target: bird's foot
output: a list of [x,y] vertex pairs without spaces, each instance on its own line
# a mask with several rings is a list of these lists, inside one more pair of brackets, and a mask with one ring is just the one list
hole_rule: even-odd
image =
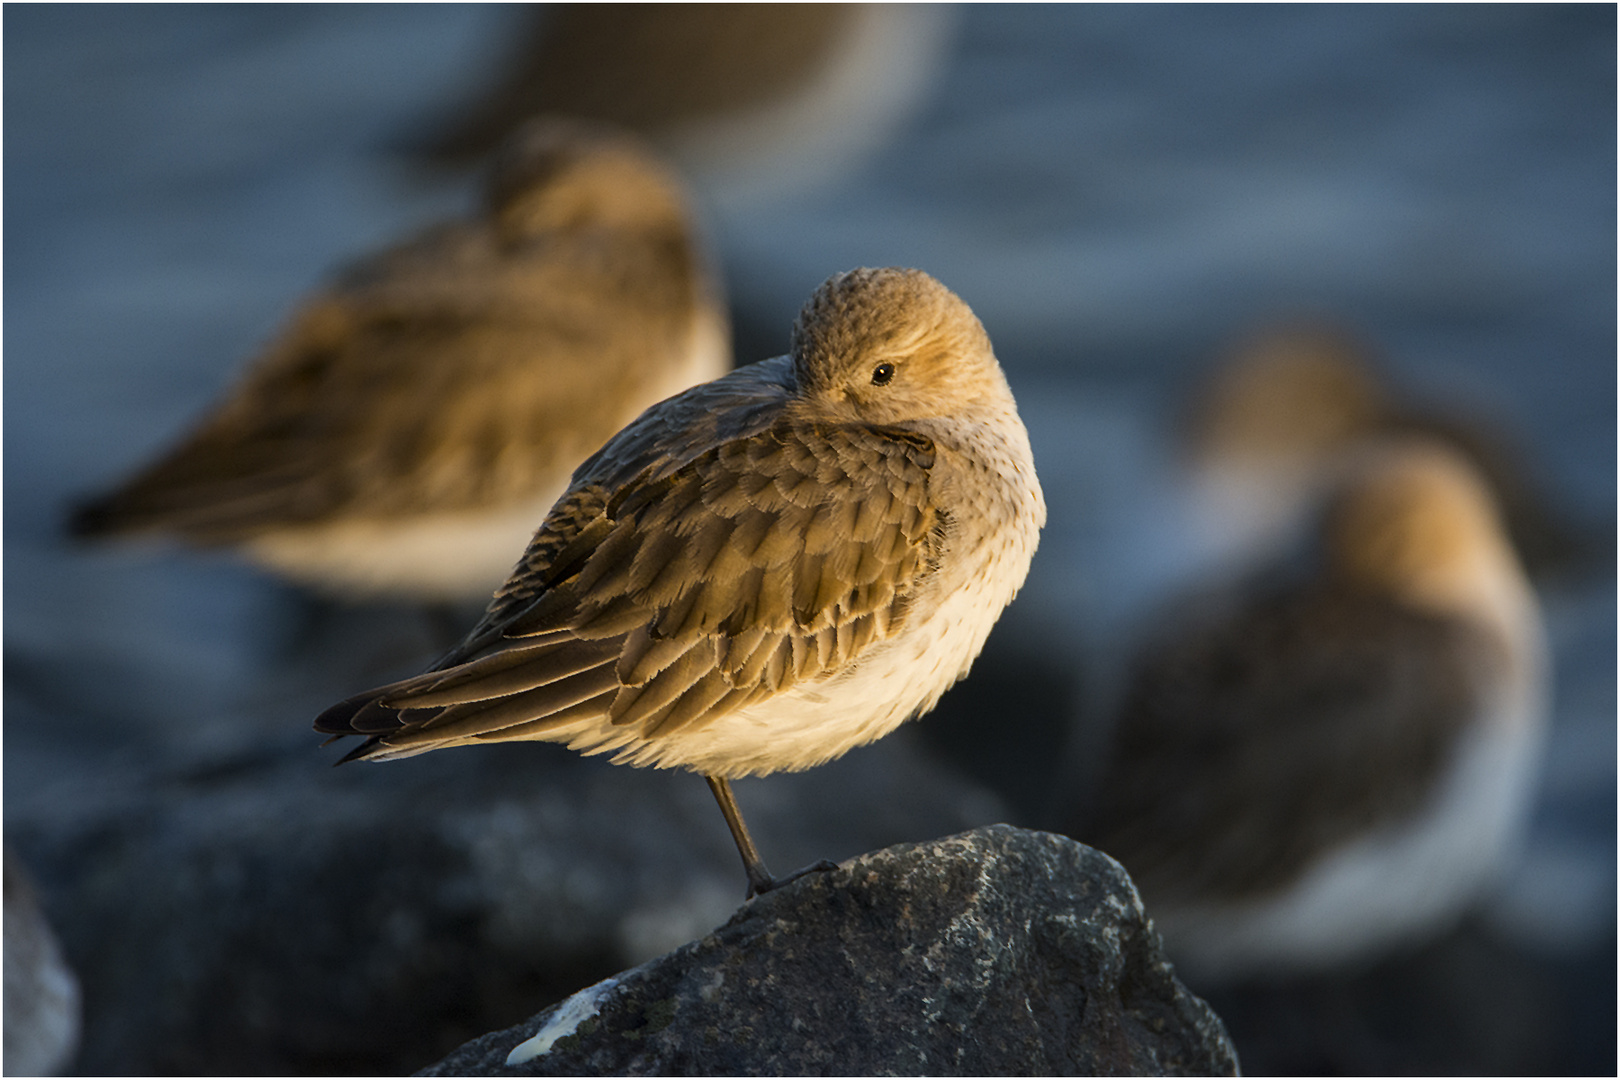
[[748,876],[748,890],[744,900],[752,899],[756,896],[781,887],[812,873],[821,873],[837,869],[836,863],[825,858],[783,877],[773,877],[761,867],[758,874],[750,872]]

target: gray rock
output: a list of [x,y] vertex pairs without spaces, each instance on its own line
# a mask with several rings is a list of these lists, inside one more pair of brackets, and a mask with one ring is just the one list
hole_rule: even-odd
[[890,847],[758,898],[710,936],[576,994],[518,1026],[472,1041],[420,1075],[694,1075],[939,1075],[1074,1074],[1235,1075],[1238,1062],[1218,1017],[1175,979],[1126,873],[1112,859],[1066,838],[996,825],[936,841]]
[[54,1075],[69,1063],[77,1046],[80,1029],[80,998],[77,980],[62,958],[57,941],[23,870],[7,848],[4,860],[4,1051],[3,1066],[5,1075]]
[[[340,750],[323,751],[301,723],[283,738],[210,760],[197,758],[93,789],[81,786],[7,810],[7,835],[33,867],[67,955],[83,982],[86,1033],[77,1066],[88,1074],[403,1073],[437,1059],[471,1037],[517,1021],[543,1003],[707,933],[728,918],[742,901],[745,876],[724,822],[702,780],[688,774],[621,768],[538,743],[456,750],[400,762],[327,767]],[[896,736],[817,770],[737,783],[737,796],[769,861],[778,870],[968,828],[999,816],[1000,804]]]

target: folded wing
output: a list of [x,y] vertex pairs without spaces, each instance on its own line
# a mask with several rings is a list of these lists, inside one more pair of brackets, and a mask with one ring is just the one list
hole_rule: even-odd
[[371,737],[351,757],[397,756],[461,742],[549,737],[576,721],[593,720],[649,738],[664,736],[843,667],[900,629],[917,588],[935,568],[948,522],[928,497],[934,447],[924,436],[893,428],[780,420],[767,428],[711,446],[681,465],[659,456],[622,486],[582,479],[590,475],[615,476],[612,455],[588,462],[535,537],[512,580],[498,593],[482,623],[435,672],[352,698],[321,715],[317,730]]
[[[478,509],[556,489],[569,469],[626,423],[625,402],[641,402],[681,359],[673,351],[688,339],[694,281],[645,260],[599,271],[541,248],[528,258],[496,249],[483,230],[448,227],[362,264],[305,308],[201,426],[120,489],[80,508],[71,527],[82,536],[161,529],[204,543],[236,543],[268,528],[307,526],[352,517],[371,518]],[[647,356],[645,342],[670,342],[670,356]],[[606,321],[601,309],[626,295]]]
[[1087,839],[1121,860],[1160,900],[1237,899],[1288,886],[1316,858],[1371,828],[1413,811],[1448,762],[1459,735],[1478,712],[1479,666],[1499,661],[1494,642],[1473,626],[1412,611],[1384,601],[1324,588],[1263,602],[1211,634],[1188,633],[1155,652],[1137,673],[1116,733],[1114,755],[1099,800],[1101,819]]

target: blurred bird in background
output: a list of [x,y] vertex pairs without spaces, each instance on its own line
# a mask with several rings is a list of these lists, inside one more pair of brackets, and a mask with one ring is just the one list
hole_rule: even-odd
[[354,266],[304,306],[231,392],[179,444],[117,489],[77,508],[70,529],[82,537],[164,534],[198,545],[225,545],[296,581],[342,596],[398,596],[429,601],[483,600],[505,578],[577,464],[647,406],[730,367],[729,326],[679,179],[634,138],[597,124],[541,119],[510,137],[490,172],[481,209],[475,217],[442,225]]
[[688,769],[706,776],[748,870],[748,896],[775,887],[735,806],[729,779],[821,765],[927,711],[969,668],[1027,573],[1046,512],[1025,429],[982,324],[958,297],[920,270],[860,270],[831,277],[807,302],[794,326],[792,354],[750,365],[651,408],[582,465],[479,625],[432,672],[355,696],[323,712],[316,730],[367,739],[345,759],[397,759],[444,747],[512,740],[547,740],[630,765]]
[[[1073,834],[1120,859],[1135,879],[1175,961],[1197,985],[1257,974],[1294,974],[1354,964],[1447,929],[1515,856],[1526,825],[1548,704],[1547,656],[1538,606],[1480,472],[1457,451],[1432,440],[1398,438],[1364,446],[1341,463],[1309,553],[1233,589],[1182,599],[1135,665],[1113,735],[1113,750],[1090,816]],[[1344,398],[1346,415],[1360,404]]]
[[539,113],[561,113],[605,120],[637,130],[672,157],[707,196],[726,202],[802,192],[836,176],[881,147],[893,131],[920,103],[940,73],[953,21],[947,6],[926,4],[556,4],[535,6],[501,74],[459,118],[446,122],[422,148],[429,157],[451,163],[482,158],[518,124]]
[[1253,560],[1295,539],[1347,451],[1362,442],[1401,432],[1427,435],[1449,443],[1468,457],[1489,487],[1515,547],[1531,574],[1555,573],[1598,553],[1552,505],[1523,463],[1524,455],[1499,422],[1415,399],[1383,376],[1372,347],[1344,328],[1324,321],[1284,323],[1260,328],[1233,345],[1205,382],[1190,407],[1184,438],[1193,513],[1203,540],[1228,567]]

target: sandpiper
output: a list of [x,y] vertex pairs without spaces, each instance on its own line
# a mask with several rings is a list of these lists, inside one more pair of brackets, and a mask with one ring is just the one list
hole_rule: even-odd
[[839,175],[883,144],[924,99],[941,71],[954,17],[948,6],[929,4],[564,4],[536,5],[527,28],[516,28],[508,59],[484,94],[434,140],[429,152],[442,160],[467,160],[483,154],[526,116],[554,112],[606,120],[638,131],[671,156],[708,196],[726,204],[806,191]]
[[1547,704],[1547,658],[1538,607],[1483,482],[1466,458],[1440,443],[1407,438],[1367,448],[1348,467],[1320,525],[1315,565],[1296,564],[1229,604],[1175,604],[1174,626],[1143,652],[1123,704],[1092,821],[1074,833],[1119,859],[1136,880],[1174,960],[1194,978],[1213,982],[1255,974],[1295,974],[1358,962],[1447,927],[1516,853],[1527,820]]
[[1295,542],[1347,453],[1366,442],[1397,434],[1424,435],[1451,444],[1469,458],[1492,491],[1498,510],[1521,558],[1533,574],[1559,569],[1592,556],[1612,559],[1612,548],[1599,550],[1550,503],[1504,425],[1457,408],[1420,399],[1395,384],[1378,361],[1375,349],[1359,335],[1327,321],[1296,321],[1265,326],[1236,342],[1203,386],[1190,411],[1184,439],[1193,507],[1211,561],[1236,566]]
[[1046,513],[1025,430],[985,330],[966,304],[925,272],[892,268],[853,270],[825,281],[804,306],[793,328],[791,354],[744,367],[648,409],[581,466],[476,628],[429,673],[352,697],[319,716],[317,731],[366,737],[345,759],[386,760],[449,746],[516,739],[558,742],[588,754],[613,753],[615,763],[694,770],[708,779],[743,858],[750,896],[775,887],[733,801],[729,779],[818,766],[928,711],[969,668],[999,615],[1024,581]]
[[1271,554],[1297,538],[1342,452],[1378,427],[1389,408],[1388,396],[1366,361],[1366,351],[1357,340],[1333,327],[1312,323],[1269,328],[1236,344],[1210,375],[1191,404],[1184,437],[1192,501],[1201,528],[1229,565],[1239,565],[1256,557]]
[[356,265],[308,303],[233,389],[178,445],[114,491],[78,509],[70,527],[80,535],[157,533],[204,545],[228,545],[285,576],[342,596],[389,595],[432,601],[483,600],[503,579],[579,462],[645,407],[730,368],[729,328],[677,178],[633,138],[598,125],[540,120],[515,135],[491,170],[481,215],[441,226]]

